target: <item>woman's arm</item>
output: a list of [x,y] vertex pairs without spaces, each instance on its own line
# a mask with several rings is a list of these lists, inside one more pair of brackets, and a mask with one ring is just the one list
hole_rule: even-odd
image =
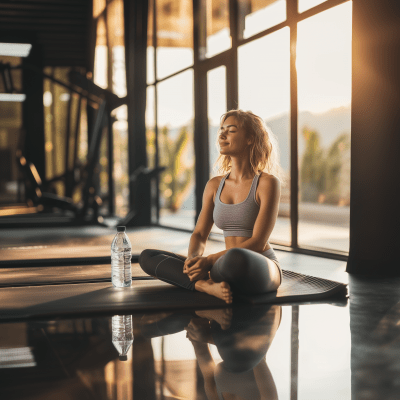
[[214,222],[213,219],[214,199],[213,198],[215,192],[218,186],[218,182],[216,178],[212,178],[206,185],[204,190],[203,195],[202,209],[200,213],[194,230],[191,236],[188,251],[188,259],[203,255],[208,237]]
[[204,379],[204,384],[206,395],[209,400],[218,400],[219,398],[214,377],[215,363],[210,353],[208,345],[204,343],[196,342],[192,341],[192,342],[198,363]]
[[201,236],[201,235],[197,233],[193,233],[190,239],[188,251],[188,255],[187,259],[191,259],[200,255],[201,257],[204,252],[207,238],[205,241]]

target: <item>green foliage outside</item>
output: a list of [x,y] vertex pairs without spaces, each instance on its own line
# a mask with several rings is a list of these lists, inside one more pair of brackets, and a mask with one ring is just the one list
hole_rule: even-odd
[[302,131],[306,146],[301,162],[300,173],[300,187],[301,201],[308,202],[316,202],[332,204],[347,204],[349,200],[343,193],[341,186],[341,180],[345,158],[350,148],[350,136],[346,133],[342,133],[330,146],[326,151],[321,147],[319,133],[306,127]]
[[[176,139],[171,139],[168,127],[162,127],[159,132],[159,165],[167,167],[160,177],[160,194],[163,202],[162,207],[170,210],[174,212],[178,211],[181,207],[190,190],[194,174],[194,169],[192,165],[188,166],[184,159],[184,155],[188,148],[190,137],[189,132],[187,127],[182,127],[179,132]],[[155,148],[155,137],[150,131],[147,136],[150,140],[149,145],[149,152],[154,154]]]

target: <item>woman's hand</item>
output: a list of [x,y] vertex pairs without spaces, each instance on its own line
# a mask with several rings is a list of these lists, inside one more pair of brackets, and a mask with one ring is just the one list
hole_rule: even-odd
[[186,259],[184,263],[183,272],[188,275],[190,280],[193,281],[203,279],[207,279],[209,275],[209,272],[212,266],[211,262],[205,257],[201,256],[197,256],[190,259]]
[[184,262],[183,272],[186,274],[188,273],[188,265],[190,260],[192,260],[198,256],[193,256],[191,257],[187,257],[185,261]]
[[209,320],[202,318],[193,318],[189,324],[185,329],[187,333],[186,336],[192,343],[194,342],[209,343],[211,338],[211,342],[212,342],[210,330]]

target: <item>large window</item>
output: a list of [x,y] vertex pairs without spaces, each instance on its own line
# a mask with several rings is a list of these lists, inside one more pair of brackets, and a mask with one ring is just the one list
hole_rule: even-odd
[[[207,72],[207,106],[208,126],[209,158],[209,174],[210,178],[218,175],[217,166],[214,165],[218,158],[219,154],[217,143],[219,126],[220,126],[220,117],[227,111],[226,98],[226,66],[220,66]],[[212,232],[221,234],[224,232],[214,224],[212,228]]]
[[[146,131],[146,147],[148,167],[152,169],[157,166],[158,154],[158,148],[156,138],[156,126],[155,103],[155,88],[153,85],[147,87],[146,100],[146,113],[145,117]],[[151,183],[151,223],[157,223],[159,218],[158,207],[158,199],[159,193],[156,180],[152,178]]]
[[211,178],[217,175],[217,166],[213,167],[219,155],[217,144],[217,139],[221,116],[227,111],[226,100],[226,66],[221,66],[207,72],[207,78],[207,101],[207,106],[209,141],[209,164],[210,178]]
[[298,81],[299,191],[299,245],[347,251],[349,247],[350,163],[351,46],[351,3],[347,2],[298,23],[297,62]]
[[229,0],[209,0],[211,1],[201,2],[202,7],[201,10],[202,16],[206,23],[201,25],[200,32],[200,58],[209,58],[231,47],[231,41],[229,21]]
[[158,129],[159,165],[167,167],[161,175],[159,184],[161,209],[160,214],[160,220],[162,224],[190,229],[194,227],[194,159],[193,136],[193,71],[189,70],[160,83],[157,92],[158,98],[157,111]]
[[[19,180],[20,173],[16,159],[17,150],[23,147],[23,126],[22,122],[23,110],[22,96],[7,93],[4,78],[7,72],[3,70],[0,79],[0,172],[0,205],[22,202],[23,196],[22,190],[23,186]],[[11,69],[10,72],[13,84],[16,90],[20,93],[22,92],[22,72],[18,69]],[[12,67],[20,65],[22,61],[22,57],[12,56],[5,56],[0,53],[0,63],[8,64]],[[17,100],[19,96],[21,99]]]
[[156,73],[157,79],[165,78],[169,75],[189,66],[193,65],[193,14],[191,1],[183,0],[156,0],[156,33],[157,45],[156,49],[157,55],[157,64]]
[[[271,243],[306,248],[310,251],[321,251],[346,255],[348,251],[349,239],[350,151],[351,39],[351,1],[315,0],[299,0],[295,2],[283,0],[245,0],[194,2],[190,0],[150,0],[149,7],[147,84],[148,82],[148,110],[153,116],[147,118],[148,155],[151,165],[165,165],[168,170],[161,174],[157,191],[159,224],[192,229],[201,206],[201,189],[193,187],[195,182],[203,187],[217,173],[213,167],[218,155],[215,143],[221,115],[229,109],[238,108],[252,111],[264,119],[279,144],[280,162],[284,175],[278,219],[270,239]],[[222,233],[214,227],[213,232]]]
[[282,22],[286,20],[286,0],[238,0],[238,25],[239,37],[244,38],[248,38],[258,33]]
[[[44,186],[46,191],[73,199],[75,203],[82,201],[83,173],[87,160],[88,143],[87,120],[87,102],[86,98],[68,89],[58,82],[68,82],[68,76],[73,68],[67,67],[45,67],[44,72],[46,77],[43,82],[44,128],[45,146],[45,167]],[[107,159],[103,158],[100,162],[107,165]]]
[[[93,16],[95,20],[96,32],[96,40],[93,81],[99,86],[112,92],[122,98],[127,95],[125,63],[124,26],[123,0],[113,0],[109,1],[99,0],[93,0]],[[128,146],[127,106],[123,105],[111,111],[110,133],[105,127],[100,150],[99,166],[100,172],[100,193],[109,211],[120,217],[125,216],[129,210]]]
[[191,1],[149,0],[149,9],[147,52],[147,83],[155,85],[148,86],[146,119],[148,167],[165,167],[158,180],[158,188],[154,180],[151,188],[153,200],[152,207],[152,221],[168,226],[186,229],[193,229],[195,219],[194,176],[194,110],[193,69],[186,69],[192,66],[194,61],[193,38],[193,10]]
[[[290,72],[289,68],[290,62],[289,28],[285,28],[239,47],[238,52],[239,98],[239,108],[251,111],[265,120],[271,131],[277,137],[280,150],[280,161],[287,178],[290,176],[289,120],[290,116]],[[290,189],[289,180],[286,178],[286,183],[281,187],[282,191],[279,216],[270,239],[289,244],[291,235],[290,226]]]

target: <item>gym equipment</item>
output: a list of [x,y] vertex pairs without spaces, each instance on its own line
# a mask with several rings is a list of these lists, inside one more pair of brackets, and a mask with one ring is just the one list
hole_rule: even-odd
[[[136,199],[140,198],[139,187],[148,187],[148,194],[150,191],[150,181],[167,168],[165,166],[161,166],[151,169],[143,166],[139,166],[130,176],[130,182],[133,182],[133,188],[134,198]],[[138,216],[138,212],[137,207],[134,206],[126,216],[118,222],[118,225],[129,226],[136,226],[136,219]]]
[[[83,176],[83,180],[84,184],[82,196],[83,204],[81,207],[73,202],[71,198],[60,196],[56,194],[47,192],[42,180],[34,164],[30,162],[23,156],[21,150],[17,154],[18,162],[24,173],[25,179],[26,194],[34,206],[42,206],[44,211],[48,211],[54,208],[70,211],[74,214],[75,219],[80,223],[88,222],[92,223],[102,221],[99,217],[99,208],[102,202],[93,183],[94,173],[95,166],[98,160],[98,156],[105,116],[106,101],[104,99],[101,103],[97,112],[91,140],[88,152],[87,163]],[[88,212],[89,208],[93,210],[92,216]],[[49,182],[46,182],[48,188]]]
[[[68,212],[73,216],[65,220],[74,223],[101,223],[103,219],[99,214],[99,209],[102,204],[102,200],[98,194],[98,187],[96,183],[96,166],[98,162],[101,141],[104,126],[108,128],[109,143],[112,143],[112,122],[111,111],[127,102],[127,97],[120,98],[113,93],[96,85],[77,71],[70,71],[69,76],[69,83],[62,82],[47,74],[34,66],[26,64],[13,67],[9,64],[0,63],[0,71],[6,93],[15,93],[15,88],[12,81],[11,69],[28,69],[66,88],[71,96],[68,105],[67,130],[65,152],[65,173],[46,181],[39,174],[35,166],[24,153],[21,141],[17,155],[18,164],[23,172],[26,196],[30,213],[45,213],[57,209]],[[89,138],[89,147],[86,166],[80,166],[77,158],[81,102],[82,97],[86,99],[90,105],[97,109],[96,116]],[[80,95],[75,120],[73,148],[70,148],[70,129],[72,121],[71,110],[71,97],[72,93]],[[14,222],[10,217],[12,213],[12,207],[8,207],[2,215],[8,216],[4,222],[7,227],[13,222],[34,223],[34,218],[22,218],[16,217]],[[74,204],[71,198],[75,186],[83,184],[81,204]],[[63,181],[65,188],[65,197],[57,195],[52,185],[58,181]],[[109,197],[113,197],[112,184],[109,184]],[[70,166],[70,152],[73,152],[73,167]],[[108,174],[112,173],[111,165]],[[21,209],[15,215],[21,214]]]

